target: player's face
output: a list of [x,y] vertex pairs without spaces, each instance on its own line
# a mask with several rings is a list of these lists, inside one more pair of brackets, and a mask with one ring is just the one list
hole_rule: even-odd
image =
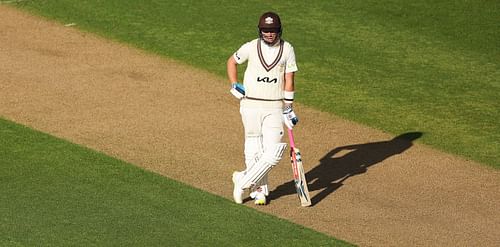
[[269,44],[273,44],[277,41],[278,37],[278,35],[277,30],[261,30],[262,35],[262,39],[267,43]]

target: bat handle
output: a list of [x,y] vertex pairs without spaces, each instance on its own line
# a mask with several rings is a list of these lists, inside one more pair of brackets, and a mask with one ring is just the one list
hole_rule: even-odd
[[295,148],[295,144],[292,130],[293,129],[287,128],[288,130],[288,134],[291,148]]

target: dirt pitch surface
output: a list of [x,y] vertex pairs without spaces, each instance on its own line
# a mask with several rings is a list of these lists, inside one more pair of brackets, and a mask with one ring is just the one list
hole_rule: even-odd
[[[34,17],[0,4],[0,116],[102,152],[229,199],[232,191],[231,173],[243,167],[242,147],[242,130],[238,110],[238,103],[228,92],[228,84],[224,78],[79,31],[75,28]],[[401,133],[406,139],[398,138],[297,104],[297,113],[302,119],[295,132],[298,146],[302,150],[313,203],[311,208],[300,208],[291,180],[291,169],[287,157],[271,173],[272,193],[270,205],[256,207],[248,200],[243,204],[362,246],[498,246],[500,242],[500,172],[416,143],[420,133]]]

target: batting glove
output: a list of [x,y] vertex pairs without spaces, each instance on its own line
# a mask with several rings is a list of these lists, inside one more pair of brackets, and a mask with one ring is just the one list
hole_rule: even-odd
[[245,90],[243,85],[239,83],[232,83],[232,86],[230,91],[233,96],[234,96],[238,99],[242,99],[245,95]]
[[293,127],[297,124],[299,120],[294,111],[292,105],[286,105],[283,112],[283,119],[284,123],[289,129],[293,129]]

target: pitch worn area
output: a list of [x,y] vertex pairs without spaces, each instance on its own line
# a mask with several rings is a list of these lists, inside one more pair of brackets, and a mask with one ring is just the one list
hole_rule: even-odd
[[[0,116],[89,147],[230,199],[232,190],[231,171],[243,168],[242,147],[242,132],[237,103],[228,92],[226,80],[205,72],[79,31],[73,28],[35,18],[6,6],[0,6]],[[500,173],[454,156],[442,153],[407,140],[418,138],[419,133],[406,133],[405,140],[298,105],[297,110],[302,122],[296,129],[296,142],[302,152],[313,203],[311,208],[301,208],[293,187],[291,169],[287,157],[271,174],[272,191],[271,204],[258,209],[363,246],[493,246],[500,243],[500,217],[496,209],[500,204]]]

